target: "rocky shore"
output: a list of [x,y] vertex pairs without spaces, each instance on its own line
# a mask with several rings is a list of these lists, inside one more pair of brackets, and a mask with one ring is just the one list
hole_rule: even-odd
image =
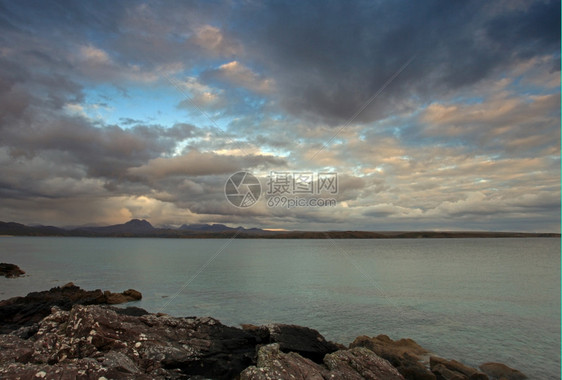
[[118,308],[107,304],[138,299],[142,296],[134,290],[117,293],[84,290],[70,284],[63,287],[0,301],[0,378],[5,379],[195,379],[234,379],[255,380],[278,379],[431,379],[439,380],[484,379],[520,380],[528,378],[520,372],[500,363],[483,363],[479,369],[469,367],[459,362],[434,356],[411,339],[393,340],[383,334],[375,337],[360,336],[347,347],[328,341],[314,329],[294,325],[272,324],[263,326],[243,325],[239,328],[227,326],[210,317],[177,318],[164,314],[153,314],[137,307]]

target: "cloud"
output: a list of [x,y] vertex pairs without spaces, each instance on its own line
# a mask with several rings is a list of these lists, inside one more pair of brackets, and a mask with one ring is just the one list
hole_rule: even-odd
[[[11,220],[57,224],[122,222],[131,217],[145,217],[156,223],[212,222],[300,229],[510,229],[559,229],[560,157],[560,3],[553,1],[446,2],[294,2],[238,3],[220,2],[125,3],[49,3],[3,2],[0,23],[0,214]],[[251,170],[263,180],[269,170],[338,171],[340,182],[337,208],[269,209],[263,202],[250,209],[236,209],[224,199],[224,186],[227,176],[238,170]],[[380,94],[347,126],[349,119],[376,94]],[[389,83],[398,69],[411,59],[411,63]],[[102,105],[112,112],[96,114]]]
[[[358,123],[379,120],[407,106],[405,101],[413,97],[423,97],[430,101],[457,89],[472,85],[530,57],[559,52],[559,2],[535,2],[528,8],[517,9],[507,6],[491,14],[485,3],[399,2],[362,3],[318,2],[297,5],[280,2],[246,9],[240,16],[252,26],[233,31],[242,40],[252,40],[248,55],[265,67],[275,80],[285,109],[295,115],[336,124],[342,124],[367,102],[400,67],[414,57],[412,62],[384,91],[375,102],[357,117]],[[506,27],[506,33],[500,33],[502,25],[518,25]]]
[[151,160],[145,165],[139,167],[129,168],[128,173],[134,176],[139,176],[154,179],[170,176],[197,176],[215,174],[232,174],[239,171],[256,167],[266,167],[274,165],[279,166],[286,166],[283,160],[270,156],[247,156],[243,157],[237,156],[219,155],[209,152],[203,152],[191,151],[186,154],[179,156],[167,158],[156,158]]
[[266,94],[272,92],[274,89],[275,85],[273,80],[268,78],[264,78],[257,74],[247,67],[237,61],[231,61],[218,67],[218,69],[206,72],[204,76],[207,80],[211,79],[223,81],[258,93],[262,93]]
[[196,30],[194,35],[189,41],[218,56],[227,57],[232,57],[240,54],[244,51],[242,45],[231,39],[225,37],[223,33],[219,28],[209,25],[203,25]]

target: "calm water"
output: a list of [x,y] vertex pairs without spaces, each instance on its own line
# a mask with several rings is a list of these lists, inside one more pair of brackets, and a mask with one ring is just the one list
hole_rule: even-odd
[[[357,336],[386,334],[395,339],[409,337],[437,354],[476,366],[486,361],[504,362],[538,379],[560,378],[560,239],[443,239],[391,240],[228,240],[9,237],[0,239],[0,261],[18,264],[30,276],[17,279],[0,279],[0,299],[61,285],[71,281],[86,289],[100,288],[115,291],[133,288],[142,292],[143,300],[134,304],[150,311],[163,311],[176,316],[211,315],[226,324],[279,322],[298,324],[316,328],[329,339],[347,344]],[[209,260],[219,252],[214,261]]]

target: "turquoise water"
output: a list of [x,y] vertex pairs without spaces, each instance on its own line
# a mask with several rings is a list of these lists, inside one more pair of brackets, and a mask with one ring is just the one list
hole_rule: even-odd
[[539,379],[552,379],[560,377],[560,239],[527,239],[297,240],[229,240],[5,237],[0,239],[0,261],[18,264],[30,276],[17,279],[0,279],[0,295],[2,299],[72,282],[86,289],[100,288],[115,291],[133,288],[143,292],[143,300],[134,304],[153,312],[162,311],[176,316],[209,315],[231,325],[242,323],[262,324],[271,322],[292,323],[316,328],[329,339],[348,344],[357,336],[386,334],[395,339],[409,337],[439,355],[459,360],[474,366],[487,361],[503,362]]

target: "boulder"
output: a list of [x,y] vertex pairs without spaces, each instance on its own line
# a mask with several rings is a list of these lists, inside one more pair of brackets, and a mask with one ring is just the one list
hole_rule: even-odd
[[[465,379],[470,380],[489,380],[488,376],[474,368],[465,365],[455,360],[447,360],[439,357],[431,356],[430,359],[430,367],[432,371],[436,376],[438,380],[443,379],[448,380],[452,379],[457,380]],[[443,368],[447,370],[447,372],[443,370]]]
[[47,291],[37,292],[33,292],[24,297],[15,297],[0,302],[0,333],[7,333],[25,326],[31,326],[49,315],[52,307],[56,306],[64,310],[70,310],[73,305],[78,304],[83,305],[116,304],[140,299],[142,296],[140,292],[130,289],[122,293],[112,293],[108,291],[104,292],[100,290],[87,291],[75,286],[72,282],[60,287],[56,287]]
[[17,265],[5,263],[0,263],[0,276],[3,276],[7,278],[14,278],[19,277],[25,274],[26,273],[17,266]]
[[267,345],[260,347],[258,354],[257,365],[246,368],[240,375],[240,380],[269,380],[273,379],[280,380],[323,380],[327,378],[328,369],[296,353],[283,353],[280,349],[280,345],[276,343]]
[[331,354],[326,355],[324,362],[330,371],[330,378],[341,379],[347,379],[396,380],[402,380],[405,378],[387,361],[366,348],[358,347],[347,350],[341,350]]
[[[345,347],[332,342],[327,341],[318,331],[310,328],[295,325],[277,324],[271,324],[265,326],[269,333],[268,343],[278,343],[281,351],[286,352],[294,352],[317,363],[321,363],[325,355],[336,351],[340,349],[345,349]],[[257,334],[264,337],[263,331]]]
[[66,374],[88,373],[83,378],[148,378],[165,379],[190,378],[232,379],[248,366],[255,363],[256,338],[244,330],[226,326],[211,318],[176,318],[165,315],[147,314],[140,316],[134,316],[121,313],[115,307],[94,305],[88,306],[76,305],[69,311],[54,307],[51,314],[38,323],[37,332],[26,340],[14,334],[0,335],[0,378],[33,378],[38,373],[45,373],[45,378],[60,378],[62,370]]
[[491,379],[506,380],[523,380],[529,378],[521,372],[506,365],[501,363],[489,362],[483,364],[479,367],[481,371],[488,375]]
[[364,347],[372,351],[381,357],[387,360],[408,380],[435,380],[436,376],[432,372],[428,370],[423,359],[430,353],[411,339],[402,339],[394,341],[385,335],[379,335],[375,337],[359,336],[350,344],[350,348],[357,347]]
[[283,380],[314,380],[335,379],[358,380],[400,380],[404,379],[397,370],[390,365],[387,361],[379,357],[370,350],[362,348],[356,348],[348,350],[340,350],[325,356],[323,366],[294,352],[285,353],[281,351],[279,344],[275,343],[259,348],[257,365],[249,367],[240,374],[240,380],[268,380],[272,379]]

